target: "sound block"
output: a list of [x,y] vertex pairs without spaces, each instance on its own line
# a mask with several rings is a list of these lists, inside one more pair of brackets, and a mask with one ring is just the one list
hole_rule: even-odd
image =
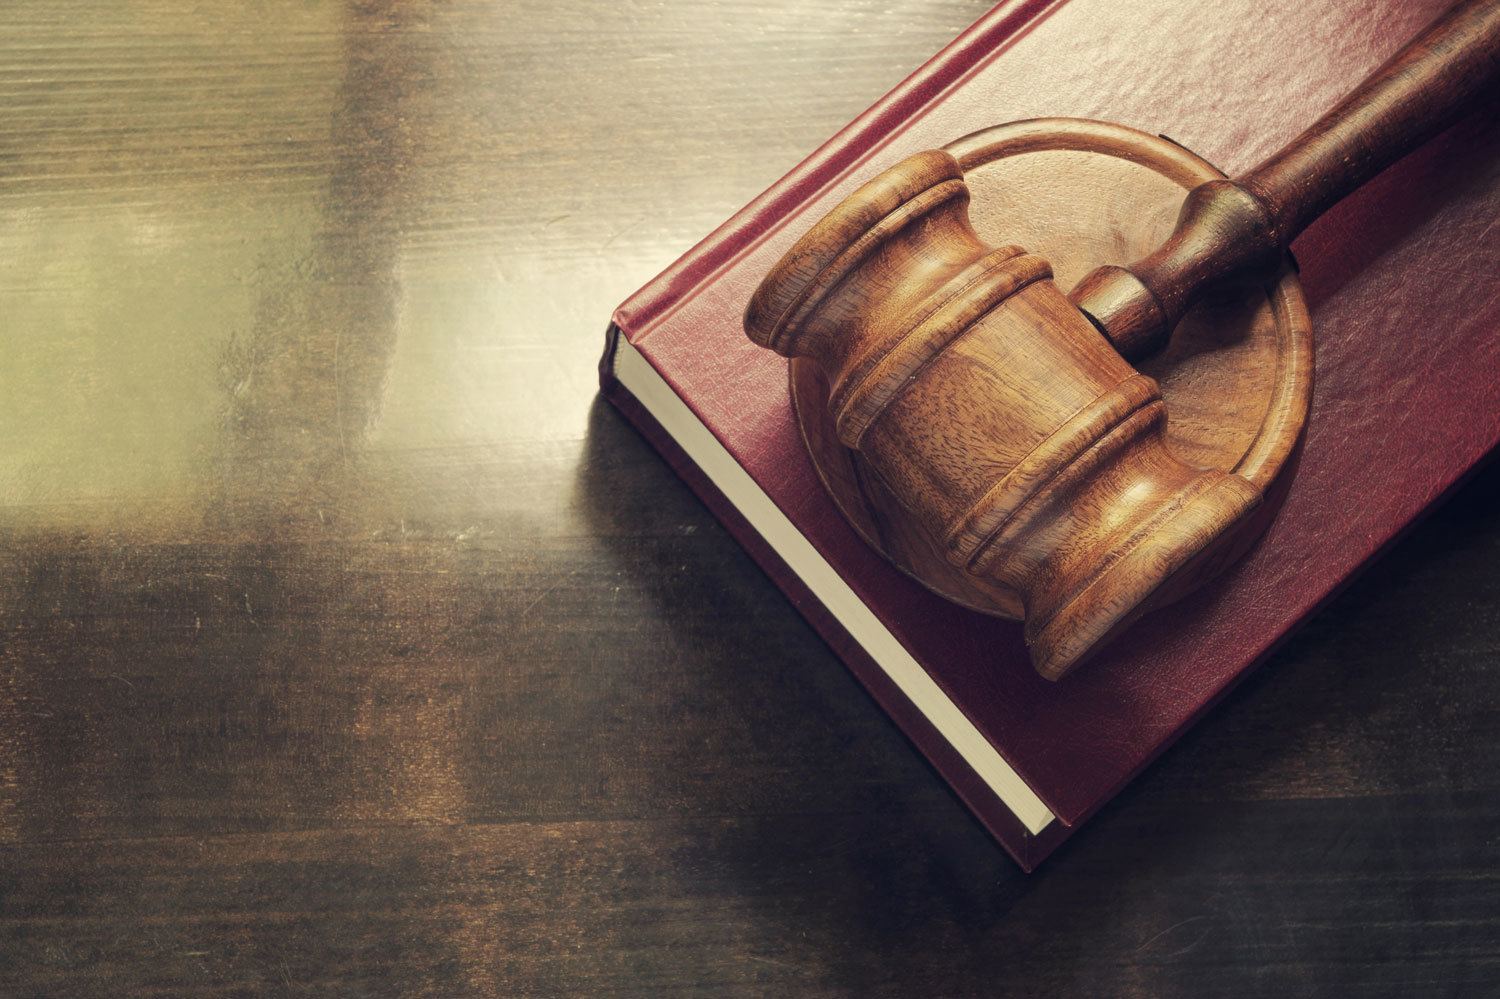
[[[1068,289],[1097,265],[1130,263],[1157,247],[1171,232],[1186,190],[1224,174],[1174,141],[1119,125],[1079,119],[1052,118],[1014,122],[973,133],[945,147],[959,162],[971,193],[970,218],[980,237],[991,245],[1017,244],[1049,260],[1058,286]],[[1167,445],[1186,463],[1241,475],[1262,492],[1263,502],[1210,564],[1185,577],[1173,592],[1154,595],[1149,607],[1172,601],[1236,560],[1268,526],[1285,495],[1310,404],[1313,373],[1312,322],[1291,262],[1267,283],[1246,283],[1223,289],[1185,316],[1166,350],[1142,363],[1139,370],[1157,380],[1168,410]],[[795,358],[790,365],[790,389],[802,435],[822,482],[857,533],[903,571],[948,600],[988,614],[1019,620],[1023,610],[1018,594],[966,573],[948,561],[939,540],[922,530],[861,458],[838,441],[828,407],[828,386],[812,362]]]

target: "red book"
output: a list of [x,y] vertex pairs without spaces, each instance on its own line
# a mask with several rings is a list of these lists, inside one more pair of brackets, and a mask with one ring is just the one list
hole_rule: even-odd
[[1169,135],[1233,175],[1278,149],[1441,12],[1446,0],[1417,0],[1363,9],[1333,0],[1281,4],[1276,11],[1246,0],[1199,4],[1011,0],[999,6],[622,306],[615,315],[602,368],[603,389],[716,512],[1019,863],[1029,870],[1173,741],[1301,622],[1500,442],[1500,170],[1500,131],[1494,114],[1475,115],[1390,169],[1308,229],[1295,246],[1315,326],[1317,385],[1303,453],[1284,508],[1259,548],[1223,577],[1176,605],[1145,617],[1098,657],[1056,685],[1033,673],[1017,625],[948,604],[902,575],[860,540],[827,497],[803,448],[790,404],[785,360],[748,342],[740,324],[751,291],[797,237],[859,184],[906,156],[1004,121],[1043,116],[1099,118]]

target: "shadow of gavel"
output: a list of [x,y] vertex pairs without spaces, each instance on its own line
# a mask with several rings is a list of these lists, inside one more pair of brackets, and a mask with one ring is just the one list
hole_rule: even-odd
[[1020,595],[1032,661],[1043,676],[1058,679],[1151,608],[1171,602],[1239,556],[1263,490],[1232,472],[1194,468],[1173,456],[1165,441],[1166,411],[1157,384],[1130,364],[1164,347],[1177,323],[1204,291],[1231,277],[1275,274],[1291,241],[1329,207],[1460,116],[1500,75],[1500,0],[1467,0],[1443,15],[1289,145],[1240,178],[1209,181],[1188,192],[1175,230],[1157,250],[1131,265],[1096,268],[1067,296],[1054,283],[1048,262],[1015,246],[988,246],[969,223],[967,186],[957,160],[944,151],[919,152],[867,182],[810,229],[773,268],[748,303],[744,328],[754,343],[814,363],[829,383],[828,407],[840,443],[860,454],[910,516],[940,541],[950,563]]

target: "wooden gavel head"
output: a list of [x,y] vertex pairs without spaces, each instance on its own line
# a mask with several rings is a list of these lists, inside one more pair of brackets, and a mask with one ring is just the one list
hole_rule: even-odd
[[1235,474],[1194,468],[1173,457],[1164,440],[1166,414],[1156,382],[1134,370],[1055,285],[1048,262],[1016,246],[986,246],[969,223],[967,187],[957,161],[944,151],[912,155],[857,190],[797,242],[754,292],[744,325],[754,343],[815,363],[828,381],[830,415],[842,445],[859,452],[910,516],[941,543],[952,564],[1018,594],[1024,607],[1025,634],[1037,670],[1048,678],[1059,678],[1148,608],[1180,594],[1225,555],[1234,527],[1260,502],[1261,492]]

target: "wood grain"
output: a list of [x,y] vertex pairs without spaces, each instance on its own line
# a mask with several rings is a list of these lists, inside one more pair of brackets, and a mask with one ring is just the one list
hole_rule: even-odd
[[1217,996],[1485,994],[1497,979],[1496,706],[1500,701],[1500,477],[1487,472],[1325,612],[1248,685],[1031,879],[1018,874],[786,603],[643,442],[595,398],[594,367],[608,309],[979,15],[979,3],[640,5],[565,3],[108,5],[24,0],[8,5],[0,46],[0,988],[2,996],[1040,995]]

